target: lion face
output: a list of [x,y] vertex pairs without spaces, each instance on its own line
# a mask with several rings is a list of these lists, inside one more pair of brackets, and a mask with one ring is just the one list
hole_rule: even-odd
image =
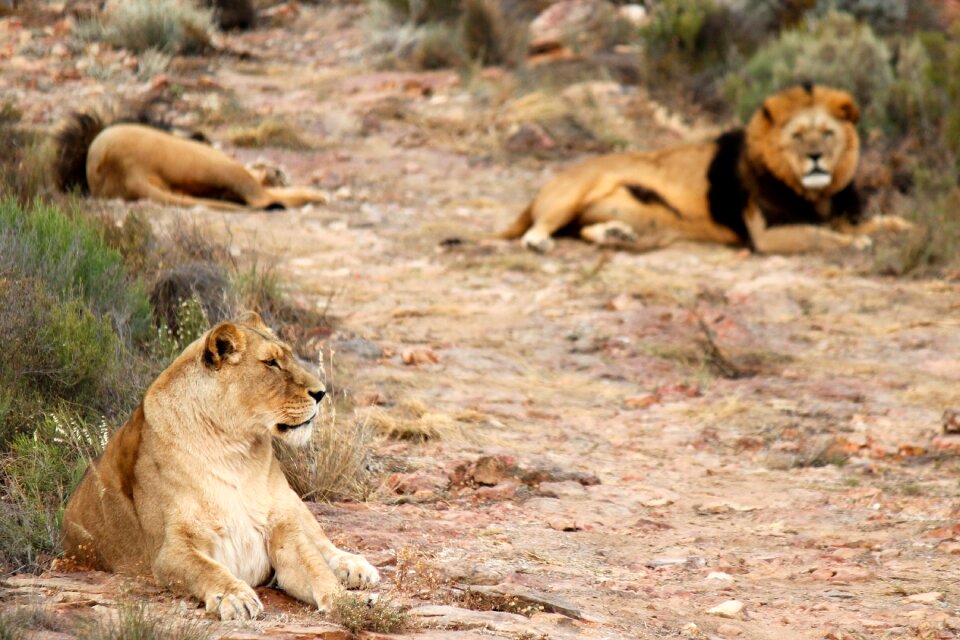
[[203,349],[200,357],[204,367],[214,376],[221,404],[227,407],[240,407],[231,417],[230,422],[242,424],[244,428],[260,433],[266,432],[295,446],[304,446],[309,442],[315,418],[319,411],[319,403],[325,394],[325,388],[318,378],[300,364],[289,346],[278,339],[256,314],[251,314],[245,321],[234,323],[227,322],[218,324],[203,337]]
[[750,161],[765,168],[799,194],[813,201],[840,191],[852,181],[859,157],[859,140],[855,125],[860,115],[851,97],[846,92],[819,86],[793,87],[769,97],[748,124],[747,131]]

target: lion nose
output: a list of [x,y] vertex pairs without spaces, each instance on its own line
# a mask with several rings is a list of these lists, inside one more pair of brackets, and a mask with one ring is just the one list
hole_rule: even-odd
[[821,153],[811,153],[807,156],[816,164],[822,158],[823,154]]
[[326,391],[322,389],[317,391],[308,391],[308,393],[318,404],[325,395]]

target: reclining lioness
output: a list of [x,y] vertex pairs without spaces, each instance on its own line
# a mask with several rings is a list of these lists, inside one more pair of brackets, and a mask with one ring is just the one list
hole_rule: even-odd
[[97,198],[148,199],[164,204],[180,206],[202,205],[216,209],[241,210],[246,208],[280,209],[327,201],[324,193],[306,188],[267,188],[240,163],[207,144],[175,136],[154,127],[132,123],[109,124],[103,114],[92,111],[74,113],[63,122],[54,136],[55,150],[54,176],[58,187],[64,191],[76,188]]
[[171,589],[194,596],[224,620],[255,618],[264,610],[252,587],[266,583],[272,574],[286,593],[326,611],[342,582],[348,587],[366,587],[379,583],[378,571],[362,557],[339,550],[327,539],[316,519],[288,484],[271,449],[272,436],[299,446],[308,443],[325,386],[297,362],[289,347],[278,339],[254,313],[244,322],[220,323],[191,345],[152,383],[135,414],[111,437],[102,456],[91,465],[66,507],[63,522],[64,551],[67,561],[78,566],[131,574],[152,574]]

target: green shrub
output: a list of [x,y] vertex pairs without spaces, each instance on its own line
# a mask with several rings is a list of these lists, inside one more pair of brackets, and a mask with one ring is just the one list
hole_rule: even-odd
[[33,433],[17,435],[10,444],[10,453],[0,461],[0,572],[35,571],[43,568],[44,559],[60,553],[60,528],[66,499],[79,480],[90,458],[99,453],[106,438],[106,425],[89,426],[74,416],[53,413],[41,422]]
[[214,19],[212,10],[199,8],[194,3],[177,0],[125,0],[121,2],[113,3],[103,22],[97,21],[84,23],[78,30],[78,35],[85,40],[102,40],[112,45],[140,53],[152,50],[168,53],[194,54],[201,53],[210,47],[210,36],[214,28]]
[[651,13],[649,22],[640,33],[649,54],[661,67],[676,62],[682,62],[695,70],[723,62],[735,46],[738,30],[732,13],[726,6],[719,6],[711,0],[663,0],[655,5]]
[[848,90],[859,103],[866,128],[885,126],[887,99],[894,80],[889,47],[867,26],[860,24],[849,14],[831,13],[783,33],[775,40],[756,51],[745,66],[727,75],[724,88],[740,117],[745,120],[757,109],[766,96],[802,81],[812,81]]

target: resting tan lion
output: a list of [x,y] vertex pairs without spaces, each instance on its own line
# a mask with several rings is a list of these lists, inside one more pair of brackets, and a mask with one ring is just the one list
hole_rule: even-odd
[[650,152],[610,154],[591,159],[563,171],[546,184],[512,226],[501,234],[504,238],[522,237],[527,248],[545,252],[553,246],[552,235],[562,231],[575,231],[586,241],[644,249],[662,246],[681,239],[742,245],[764,253],[788,253],[870,245],[868,234],[881,230],[907,230],[913,225],[895,216],[879,216],[863,221],[861,200],[852,182],[859,160],[858,109],[850,95],[835,89],[805,83],[768,97],[743,129],[731,130],[710,143],[689,145]]
[[280,209],[327,201],[322,192],[304,188],[271,188],[266,186],[238,162],[207,144],[175,136],[154,127],[131,123],[108,124],[106,116],[95,112],[76,112],[66,119],[55,135],[55,177],[58,187],[65,191],[76,188],[95,197],[131,200],[146,199],[177,206],[205,206],[218,209],[241,210],[247,208]]
[[341,581],[351,588],[377,585],[379,572],[362,557],[339,550],[329,541],[313,515],[288,484],[272,452],[271,436],[300,446],[308,442],[325,388],[318,379],[297,363],[289,347],[277,339],[254,313],[244,322],[220,323],[191,345],[153,382],[132,418],[111,437],[102,456],[91,465],[66,507],[63,522],[64,550],[67,561],[75,565],[130,574],[152,574],[171,589],[197,597],[223,620],[256,617],[264,610],[252,587],[266,583],[272,574],[285,592],[322,610],[328,609]]

